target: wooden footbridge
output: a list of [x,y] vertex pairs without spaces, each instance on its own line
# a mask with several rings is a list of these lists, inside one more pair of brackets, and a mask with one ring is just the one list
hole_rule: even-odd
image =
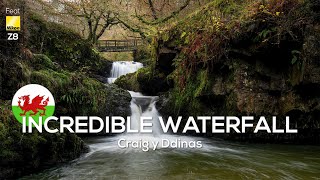
[[101,52],[125,52],[136,51],[138,47],[144,44],[143,40],[141,39],[129,39],[127,40],[99,40],[97,44],[98,50]]

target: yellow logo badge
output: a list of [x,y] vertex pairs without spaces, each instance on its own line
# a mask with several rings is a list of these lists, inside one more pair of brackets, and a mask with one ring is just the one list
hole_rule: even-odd
[[20,31],[20,16],[6,16],[6,31]]

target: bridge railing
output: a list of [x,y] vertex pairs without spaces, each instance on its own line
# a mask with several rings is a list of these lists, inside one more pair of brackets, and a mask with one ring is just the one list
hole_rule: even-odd
[[131,39],[127,40],[99,40],[97,45],[99,50],[99,51],[106,52],[115,52],[132,51],[137,50],[138,46],[140,46],[144,44],[144,41],[141,39]]

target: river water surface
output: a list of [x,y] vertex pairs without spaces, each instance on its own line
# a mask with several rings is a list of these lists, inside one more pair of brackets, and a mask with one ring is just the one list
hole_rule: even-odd
[[[201,140],[204,146],[200,149],[160,149],[153,151],[144,152],[141,150],[131,148],[125,149],[120,149],[117,144],[120,136],[112,137],[91,138],[86,139],[86,143],[90,145],[91,152],[68,164],[50,169],[38,174],[26,177],[23,179],[232,179],[320,179],[320,148],[311,146],[276,145],[254,144],[245,144],[233,143],[217,140],[203,138],[185,137],[170,135],[164,135],[156,138],[176,138],[194,140]],[[131,136],[129,139],[140,138]]]

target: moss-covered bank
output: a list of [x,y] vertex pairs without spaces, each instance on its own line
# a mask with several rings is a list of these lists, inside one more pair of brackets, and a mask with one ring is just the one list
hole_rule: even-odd
[[[249,1],[225,1],[215,0],[205,6],[160,34],[155,45],[159,53],[155,62],[156,66],[149,72],[161,72],[147,76],[150,80],[162,73],[166,76],[161,79],[174,79],[173,88],[163,95],[157,106],[163,115],[182,115],[186,116],[207,115],[234,115],[239,116],[248,115],[259,116],[263,115],[269,117],[273,115],[278,116],[280,126],[284,126],[284,116],[290,115],[291,119],[291,126],[299,129],[299,134],[290,135],[250,134],[243,135],[233,134],[224,135],[224,138],[244,140],[256,140],[260,142],[275,142],[308,143],[319,144],[320,114],[320,86],[319,41],[320,35],[319,26],[319,1],[309,0],[295,0],[291,1],[281,0]],[[130,77],[123,77],[116,83],[124,85],[136,84],[132,74]]]
[[10,103],[9,101],[1,101],[0,114],[1,121],[0,122],[0,156],[1,160],[0,165],[0,179],[10,179],[22,176],[22,175],[38,171],[54,165],[72,160],[80,156],[80,154],[88,150],[81,139],[77,135],[68,133],[62,133],[50,134],[45,132],[41,133],[35,132],[31,134],[21,134],[21,124],[11,115]]
[[[55,116],[67,115],[72,117],[81,115],[88,116],[93,115],[102,117],[111,115],[126,116],[130,115],[130,95],[127,91],[120,89],[116,86],[107,86],[94,78],[108,76],[111,66],[110,62],[100,57],[90,44],[84,40],[77,34],[66,28],[58,24],[44,21],[40,16],[30,12],[26,12],[25,17],[29,17],[24,22],[21,33],[19,42],[15,43],[7,43],[7,48],[0,48],[0,99],[1,105],[0,120],[0,157],[2,160],[0,164],[0,179],[7,179],[14,178],[43,169],[61,162],[65,162],[79,157],[82,152],[86,150],[84,143],[77,135],[67,133],[63,134],[57,133],[55,134],[43,133],[22,134],[21,125],[14,118],[11,112],[11,100],[15,92],[21,87],[27,84],[34,83],[42,85],[48,88],[52,93],[55,99],[56,105]],[[5,33],[5,29],[0,29],[1,34]],[[4,24],[5,19],[1,18],[1,24]],[[6,17],[2,13],[0,17]]]
[[319,62],[319,43],[316,39],[320,38],[319,23],[319,13],[315,7],[319,7],[318,1],[299,1],[270,0],[266,1],[215,1],[177,25],[163,34],[162,38],[167,48],[178,48],[179,53],[174,62],[176,68],[172,74],[175,78],[175,87],[170,93],[168,103],[177,108],[164,109],[163,113],[183,114],[194,115],[234,115],[241,116],[245,115],[264,116],[270,117],[274,115],[279,117],[279,126],[284,126],[284,116],[290,115],[291,119],[291,126],[299,129],[300,134],[290,135],[269,135],[264,133],[240,135],[234,134],[225,135],[225,138],[274,142],[320,143],[319,135],[320,123],[320,100],[320,77],[317,75],[320,69]]

